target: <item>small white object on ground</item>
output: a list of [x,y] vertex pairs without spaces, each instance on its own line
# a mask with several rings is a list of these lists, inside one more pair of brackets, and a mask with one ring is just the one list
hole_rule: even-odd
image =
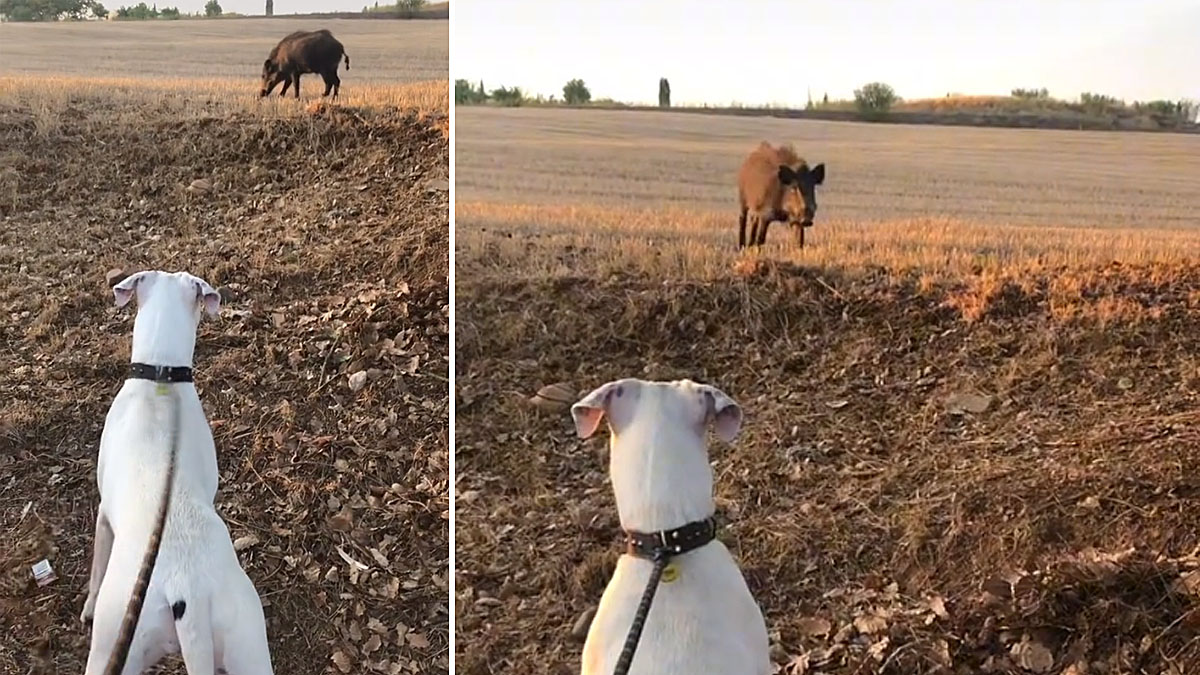
[[43,559],[32,566],[32,573],[39,587],[44,586],[56,580],[57,577],[51,565],[47,559]]

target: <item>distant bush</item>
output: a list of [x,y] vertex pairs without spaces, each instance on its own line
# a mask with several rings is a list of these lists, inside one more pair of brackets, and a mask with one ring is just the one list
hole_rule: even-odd
[[220,16],[222,13],[222,9],[218,1],[219,0],[208,0],[204,7],[205,16],[210,17]]
[[1047,88],[1036,89],[1030,89],[1016,88],[1011,91],[1012,97],[1020,99],[1040,101],[1045,101],[1051,99]]
[[464,79],[457,79],[455,82],[455,101],[456,105],[476,105],[484,103],[488,100],[488,95],[481,80],[477,89],[468,81]]
[[669,82],[666,78],[660,78],[659,85],[659,92],[658,99],[660,107],[668,108],[671,107],[671,102],[670,98],[671,94]]
[[886,115],[894,104],[899,100],[891,86],[881,82],[873,82],[865,85],[861,88],[854,91],[854,98],[856,106],[861,114],[869,118],[877,118]]
[[516,107],[521,105],[524,101],[524,95],[519,87],[506,88],[500,87],[491,91],[489,95],[490,100],[500,105],[510,107]]
[[577,105],[589,103],[591,99],[591,94],[584,82],[580,79],[571,79],[563,88],[563,98],[566,103],[570,105]]
[[1104,114],[1120,108],[1124,107],[1124,103],[1114,97],[1090,92],[1085,92],[1080,95],[1080,104],[1086,112],[1093,114]]

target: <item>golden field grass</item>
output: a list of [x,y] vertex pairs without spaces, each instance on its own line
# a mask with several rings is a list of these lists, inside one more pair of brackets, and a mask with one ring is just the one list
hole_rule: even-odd
[[811,163],[825,162],[829,177],[818,193],[819,211],[803,252],[792,247],[785,227],[773,225],[763,254],[777,260],[817,265],[916,267],[928,272],[1125,262],[1177,262],[1195,259],[1200,247],[1193,230],[1200,207],[1200,137],[1180,135],[889,125],[601,111],[469,108],[456,111],[456,233],[459,267],[530,275],[647,271],[669,277],[721,277],[738,260],[736,172],[743,157],[758,141],[792,142]]
[[[339,69],[342,84],[338,103],[354,106],[392,106],[448,115],[448,20],[240,19],[128,22],[68,22],[48,24],[0,24],[0,41],[4,46],[4,58],[0,63],[0,103],[41,107],[81,97],[143,103],[149,99],[159,105],[211,112],[214,105],[287,114],[296,108],[294,100],[281,101],[277,95],[264,102],[257,99],[262,61],[280,38],[293,31],[327,27],[343,43],[351,59],[351,70]],[[309,75],[301,79],[302,102],[318,98],[324,87],[319,76]]]

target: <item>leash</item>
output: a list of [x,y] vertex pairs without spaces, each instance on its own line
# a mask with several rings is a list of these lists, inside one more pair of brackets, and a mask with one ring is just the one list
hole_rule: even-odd
[[102,675],[120,675],[125,666],[140,614],[144,605],[146,593],[159,550],[172,495],[177,462],[180,431],[180,397],[174,387],[169,387],[168,383],[192,381],[190,368],[172,368],[133,363],[130,369],[130,378],[156,381],[155,396],[170,396],[172,417],[169,456],[162,498],[148,546],[112,651]]
[[626,532],[627,554],[651,560],[653,565],[647,584],[640,601],[628,634],[614,670],[614,675],[627,675],[637,648],[652,604],[665,569],[672,558],[703,546],[715,539],[717,528],[715,517],[710,517],[701,521],[696,521],[675,529],[653,533]]

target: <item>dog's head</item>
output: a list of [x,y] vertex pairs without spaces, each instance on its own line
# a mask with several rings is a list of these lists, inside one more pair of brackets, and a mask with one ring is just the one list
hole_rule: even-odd
[[603,420],[607,420],[610,433],[610,470],[623,525],[632,529],[675,527],[707,516],[711,511],[712,478],[705,438],[706,429],[711,425],[720,439],[730,443],[739,433],[742,421],[742,409],[733,399],[715,387],[690,381],[654,382],[635,379],[623,379],[600,386],[571,407],[578,435],[586,439],[594,434]]
[[112,287],[116,306],[121,307],[136,297],[138,310],[134,327],[133,349],[135,361],[167,366],[191,366],[197,326],[204,311],[215,317],[219,313],[220,295],[208,282],[185,272],[142,271],[128,277]]

